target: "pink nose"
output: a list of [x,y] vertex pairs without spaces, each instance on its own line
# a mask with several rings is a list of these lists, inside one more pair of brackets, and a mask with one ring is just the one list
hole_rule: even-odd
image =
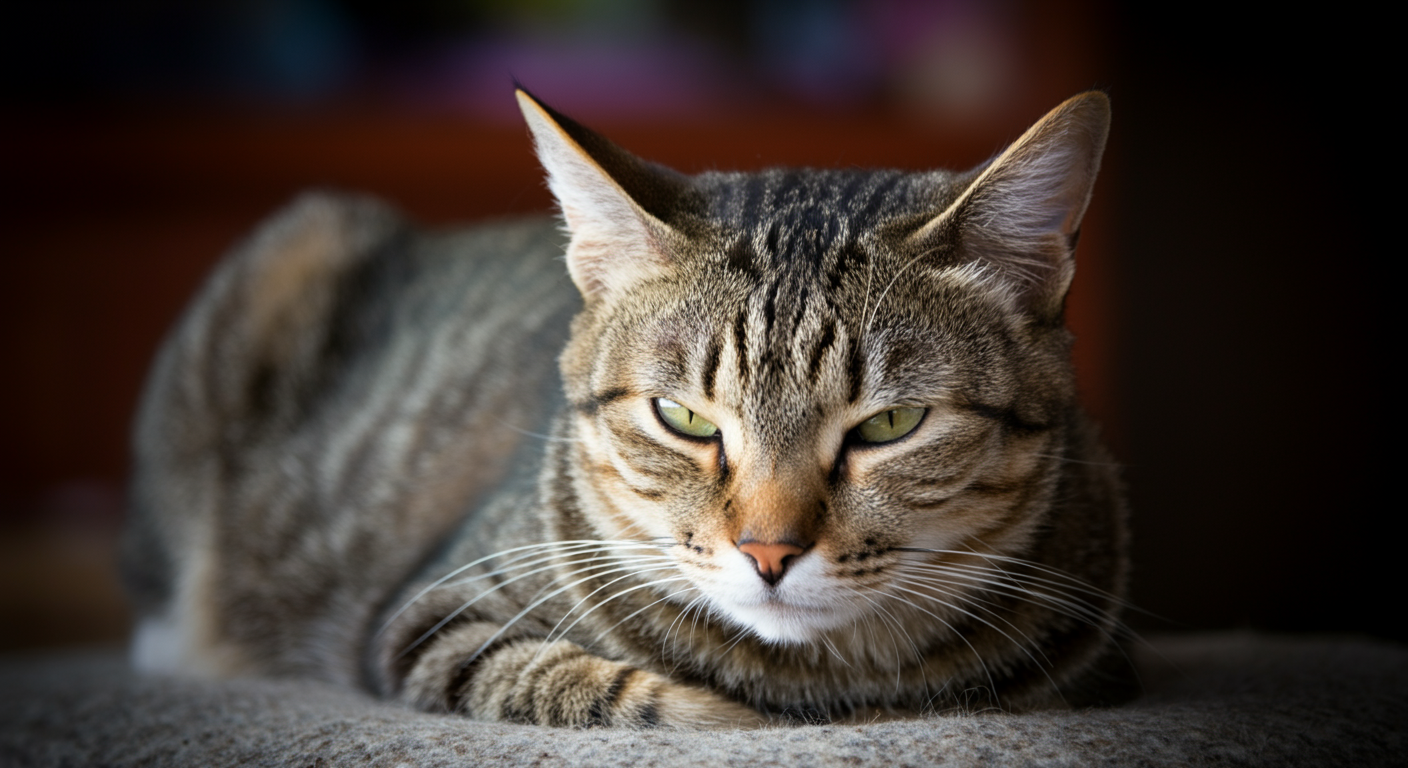
[[775,585],[783,576],[791,560],[805,551],[803,547],[786,543],[777,543],[767,544],[754,541],[747,541],[737,545],[739,550],[751,559],[760,577],[770,585]]

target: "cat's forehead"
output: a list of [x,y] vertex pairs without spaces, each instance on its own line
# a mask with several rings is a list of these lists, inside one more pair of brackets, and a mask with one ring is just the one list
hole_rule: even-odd
[[708,203],[708,217],[736,242],[745,241],[762,268],[782,268],[815,260],[858,239],[877,234],[897,222],[920,221],[937,214],[957,193],[956,175],[946,172],[907,173],[895,170],[817,169],[772,169],[755,173],[709,173],[695,178]]

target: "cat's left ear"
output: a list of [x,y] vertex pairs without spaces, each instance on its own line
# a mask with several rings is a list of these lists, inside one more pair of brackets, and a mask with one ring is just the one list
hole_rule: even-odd
[[941,241],[958,244],[958,260],[976,261],[996,269],[1030,311],[1042,318],[1058,319],[1074,273],[1074,247],[1100,164],[1110,122],[1109,98],[1101,92],[1089,92],[1072,97],[1047,114],[999,156],[982,168],[959,196],[945,211],[909,237],[915,248],[931,247]]
[[680,237],[666,221],[683,206],[690,193],[685,177],[668,169],[641,160],[547,106],[521,88],[515,92],[535,142],[537,154],[548,175],[548,183],[560,206],[570,237],[566,255],[570,275],[587,301],[616,295],[635,284],[663,274],[670,266],[672,245]]

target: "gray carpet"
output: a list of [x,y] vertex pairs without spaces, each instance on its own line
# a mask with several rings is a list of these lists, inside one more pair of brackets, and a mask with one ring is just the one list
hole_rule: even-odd
[[802,726],[750,732],[567,730],[476,723],[453,717],[422,714],[354,692],[291,680],[195,681],[137,676],[112,652],[9,659],[0,664],[0,766],[608,766],[615,768],[691,765],[758,767],[777,765],[863,767],[1011,765],[1054,766],[1119,765],[1408,765],[1408,648],[1364,639],[1216,634],[1156,637],[1133,653],[1145,690],[1136,700],[1119,708],[1012,715],[992,713],[848,726]]

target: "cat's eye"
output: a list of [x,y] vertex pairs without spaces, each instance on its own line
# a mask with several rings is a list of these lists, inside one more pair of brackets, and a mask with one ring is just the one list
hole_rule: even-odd
[[690,409],[676,402],[666,398],[656,398],[654,402],[657,412],[664,423],[675,431],[687,436],[701,438],[709,438],[715,436],[718,432],[718,426],[703,418]]
[[854,433],[861,442],[870,443],[883,443],[896,440],[912,432],[918,425],[926,413],[926,408],[910,407],[895,407],[881,412],[866,420],[856,427]]

